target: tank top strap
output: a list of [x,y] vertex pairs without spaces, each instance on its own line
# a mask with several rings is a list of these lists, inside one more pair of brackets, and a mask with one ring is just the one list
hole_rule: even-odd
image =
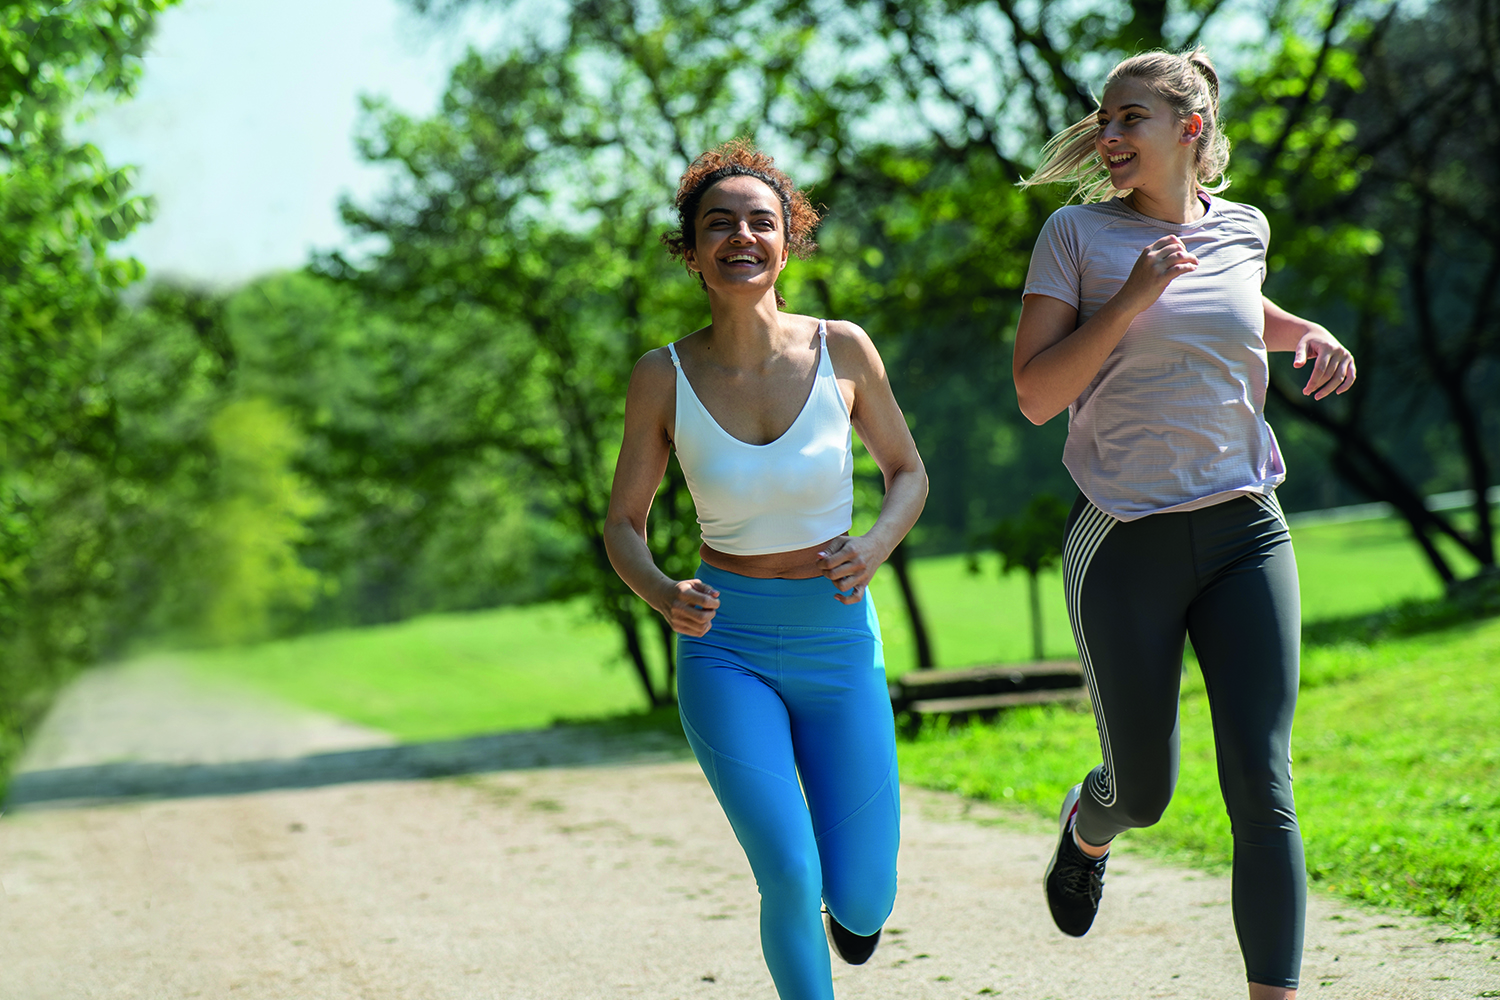
[[670,356],[675,368],[680,372],[681,368],[679,357],[675,349],[675,344],[669,342],[668,347]]

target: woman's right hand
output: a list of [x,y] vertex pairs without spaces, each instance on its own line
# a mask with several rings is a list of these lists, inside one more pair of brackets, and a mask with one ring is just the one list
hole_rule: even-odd
[[674,632],[693,637],[701,637],[709,631],[716,610],[719,606],[719,592],[697,579],[674,581],[664,599],[657,609],[664,616]]
[[1170,282],[1181,275],[1196,270],[1200,259],[1187,251],[1184,243],[1176,234],[1170,234],[1152,243],[1143,250],[1118,294],[1136,314],[1154,304]]

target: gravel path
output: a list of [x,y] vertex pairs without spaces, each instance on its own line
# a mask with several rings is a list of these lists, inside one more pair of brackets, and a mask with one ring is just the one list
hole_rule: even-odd
[[[566,730],[440,745],[448,749],[383,748],[382,736],[193,682],[165,663],[89,678],[61,704],[18,778],[0,833],[0,999],[15,1000],[86,998],[506,998],[775,998],[758,952],[756,890],[740,851],[695,764],[659,741]],[[1163,865],[1121,848],[1113,862],[1100,921],[1085,940],[1066,939],[1050,926],[1038,881],[1052,844],[1043,823],[947,795],[906,788],[900,894],[885,943],[865,968],[834,967],[839,998],[1243,998],[1242,971],[1229,920],[1227,880]],[[1500,997],[1500,962],[1493,942],[1446,941],[1443,928],[1405,916],[1354,909],[1314,896],[1302,995],[1321,999]],[[211,794],[194,785],[160,785],[154,797],[88,803],[61,797],[82,770],[154,765],[158,776],[207,764],[265,778],[255,793]],[[150,709],[144,716],[96,711],[88,726],[66,714],[99,703],[100,684]],[[390,760],[427,760],[428,773],[447,765],[454,778],[388,780]],[[302,766],[323,779],[298,781],[297,761],[352,755],[366,764]],[[199,723],[214,710],[241,722],[205,730]],[[195,753],[186,732],[195,727],[206,744]]]

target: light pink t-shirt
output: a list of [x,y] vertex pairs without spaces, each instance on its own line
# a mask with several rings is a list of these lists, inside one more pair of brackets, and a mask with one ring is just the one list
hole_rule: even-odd
[[1126,522],[1154,513],[1200,508],[1247,492],[1270,495],[1286,474],[1281,454],[1263,413],[1268,377],[1261,286],[1265,278],[1269,225],[1258,208],[1213,198],[1203,218],[1183,225],[1146,217],[1115,199],[1101,203],[1063,207],[1047,219],[1034,250],[1023,294],[1043,294],[1076,306],[1081,326],[1120,289],[1145,246],[1168,234],[1177,234],[1200,262],[1197,270],[1174,279],[1155,303],[1135,318],[1092,382],[1070,406],[1064,463],[1085,496],[1104,511]]

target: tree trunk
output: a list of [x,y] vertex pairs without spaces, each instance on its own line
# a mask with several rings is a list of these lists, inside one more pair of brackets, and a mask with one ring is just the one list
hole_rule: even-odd
[[675,661],[676,635],[665,618],[660,615],[654,615],[661,639],[665,668],[665,679],[662,694],[663,704],[669,704],[675,701],[676,665]]
[[935,665],[927,629],[909,573],[907,552],[904,539],[891,552],[888,563],[896,577],[902,593],[908,616],[916,652],[916,669],[932,669]]
[[1445,586],[1451,586],[1456,580],[1455,572],[1433,542],[1429,533],[1442,533],[1473,554],[1472,541],[1461,533],[1442,515],[1427,510],[1420,495],[1360,427],[1338,421],[1324,410],[1296,401],[1300,393],[1285,388],[1276,378],[1270,380],[1270,391],[1298,416],[1332,435],[1337,443],[1333,464],[1336,473],[1371,499],[1391,503],[1407,522],[1414,537]]
[[1031,570],[1028,575],[1032,634],[1033,660],[1040,661],[1044,659],[1043,631],[1039,581],[1039,574]]
[[623,607],[615,612],[616,621],[621,630],[627,652],[635,669],[650,707],[654,709],[665,703],[656,690],[650,674],[640,637],[636,617]]

